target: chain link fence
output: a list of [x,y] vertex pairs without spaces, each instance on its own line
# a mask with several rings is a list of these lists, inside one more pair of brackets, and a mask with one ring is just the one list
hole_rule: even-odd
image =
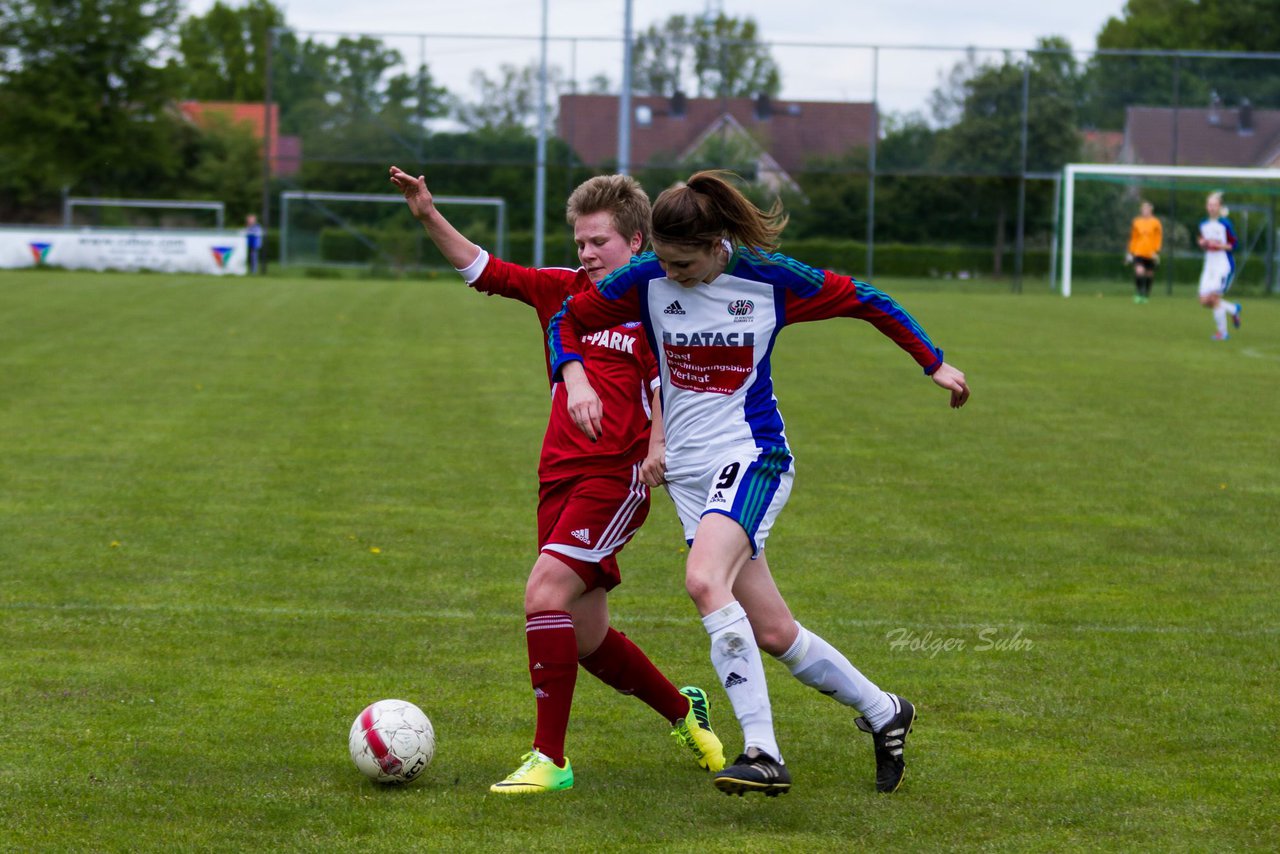
[[[1077,51],[1050,39],[1031,49],[775,42],[759,44],[778,69],[781,85],[771,92],[746,90],[742,43],[725,40],[658,86],[654,74],[635,74],[628,98],[620,91],[623,40],[437,33],[361,35],[278,31],[271,50],[270,100],[279,105],[279,144],[263,216],[279,226],[281,192],[389,194],[388,165],[427,175],[432,191],[456,197],[501,198],[507,203],[506,252],[519,263],[575,264],[574,246],[558,212],[576,183],[625,163],[653,195],[699,167],[737,171],[762,203],[781,196],[792,218],[783,251],[861,277],[896,275],[1008,281],[1010,288],[1054,286],[1059,259],[1062,167],[1074,162],[1263,168],[1280,166],[1280,54],[1144,51]],[[1077,277],[1123,281],[1128,224],[1143,199],[1153,201],[1166,227],[1169,286],[1198,276],[1193,235],[1208,190],[1225,190],[1234,209],[1249,212],[1251,262],[1242,266],[1242,288],[1274,289],[1275,205],[1280,186],[1273,180],[1183,183],[1148,179],[1092,184],[1078,194],[1072,260]],[[310,209],[302,198],[290,207],[289,232],[306,243],[315,263],[371,263],[406,269],[444,264],[395,205]],[[457,207],[458,224],[479,242],[495,245],[494,216]],[[540,55],[546,50],[546,125],[539,125]],[[539,185],[548,214],[542,234],[536,234]]]

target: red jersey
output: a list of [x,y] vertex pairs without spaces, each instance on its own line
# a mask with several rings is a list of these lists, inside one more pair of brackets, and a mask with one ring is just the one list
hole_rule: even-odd
[[[640,322],[629,322],[583,337],[581,352],[589,378],[603,405],[603,435],[594,443],[570,419],[563,383],[551,383],[549,352],[543,347],[551,390],[551,412],[541,451],[539,479],[544,482],[564,477],[604,472],[628,471],[646,457],[650,430],[650,394],[658,385],[658,367]],[[541,337],[545,342],[546,326],[570,295],[596,288],[583,269],[521,267],[492,256],[472,287],[481,292],[516,299],[533,307],[537,313]]]

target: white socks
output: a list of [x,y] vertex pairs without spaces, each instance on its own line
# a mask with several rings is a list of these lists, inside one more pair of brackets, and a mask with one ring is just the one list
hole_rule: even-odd
[[811,632],[797,622],[798,636],[789,650],[777,657],[798,680],[843,704],[860,710],[876,732],[887,724],[894,714],[894,706],[888,695],[868,679],[850,663],[846,657],[822,638]]
[[759,648],[744,610],[736,600],[702,618],[711,642],[711,662],[726,692],[743,731],[744,749],[755,746],[781,763],[782,759],[774,734],[770,702]]
[[1227,334],[1227,322],[1226,320],[1228,312],[1225,302],[1219,302],[1212,311],[1216,327],[1219,335],[1225,337]]

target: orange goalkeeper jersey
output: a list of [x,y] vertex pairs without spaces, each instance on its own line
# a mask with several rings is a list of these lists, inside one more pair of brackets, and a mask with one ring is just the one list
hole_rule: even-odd
[[1128,249],[1129,254],[1138,257],[1151,258],[1158,254],[1162,245],[1162,226],[1160,220],[1154,216],[1148,217],[1140,216],[1133,218]]

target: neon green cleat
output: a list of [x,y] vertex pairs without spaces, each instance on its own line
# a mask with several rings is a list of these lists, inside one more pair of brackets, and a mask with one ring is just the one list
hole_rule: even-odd
[[574,780],[571,765],[567,757],[563,768],[559,767],[549,758],[535,749],[522,756],[523,764],[505,779],[492,785],[489,791],[501,794],[535,794],[570,789],[573,785]]
[[711,728],[709,720],[709,701],[704,691],[696,686],[687,686],[679,690],[689,701],[689,711],[685,718],[677,720],[671,734],[679,744],[689,749],[694,755],[699,766],[712,772],[718,772],[724,768],[724,758],[722,744]]

